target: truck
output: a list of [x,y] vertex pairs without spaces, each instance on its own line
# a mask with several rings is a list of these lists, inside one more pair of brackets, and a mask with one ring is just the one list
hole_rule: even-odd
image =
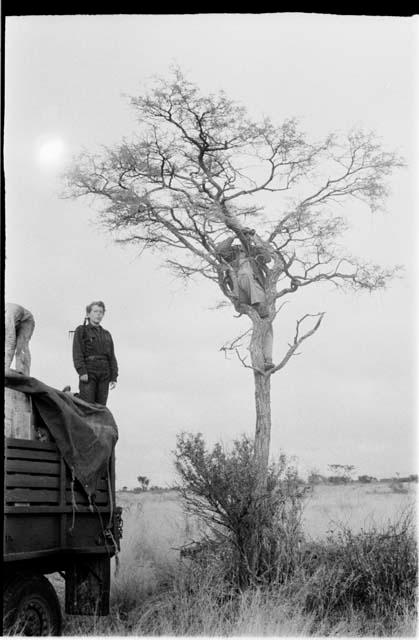
[[4,453],[3,624],[4,632],[22,635],[47,636],[61,635],[62,621],[61,605],[56,590],[47,575],[59,574],[65,581],[64,609],[66,613],[72,615],[108,615],[111,577],[111,559],[119,553],[122,534],[122,511],[115,503],[115,457],[114,450],[98,474],[93,499],[88,494],[66,459],[38,412],[34,411],[36,433],[44,434],[41,438],[15,437],[5,434]]

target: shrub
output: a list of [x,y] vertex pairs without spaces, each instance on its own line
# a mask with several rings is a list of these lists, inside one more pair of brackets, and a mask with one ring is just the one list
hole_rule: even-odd
[[327,478],[324,476],[316,472],[311,472],[309,475],[307,480],[308,484],[313,485],[322,484],[326,482]]
[[358,482],[361,483],[368,483],[377,482],[377,478],[367,475],[360,475],[362,476],[358,476]]
[[408,493],[408,488],[403,485],[405,484],[402,484],[403,480],[401,479],[395,478],[389,485],[389,487],[393,493],[400,493],[404,494]]
[[327,481],[331,484],[346,484],[350,482],[351,481],[349,477],[343,476],[329,476],[327,477]]
[[391,620],[408,612],[416,612],[417,566],[417,543],[411,515],[404,515],[397,524],[388,524],[386,529],[372,528],[354,535],[350,529],[344,527],[336,534],[330,535],[325,541],[313,543],[306,548],[299,572],[289,584],[291,591],[297,590],[306,611],[315,613],[317,619],[328,617],[333,619],[341,617],[343,612],[353,610],[362,612],[366,619],[381,619],[387,630],[391,625]]
[[253,463],[254,456],[253,441],[245,435],[234,441],[231,451],[227,452],[218,442],[212,450],[208,450],[201,434],[183,434],[178,436],[175,454],[175,464],[180,480],[179,488],[187,511],[198,517],[205,526],[205,536],[198,553],[193,556],[197,562],[209,562],[217,555],[222,559],[226,580],[241,587],[251,584],[265,584],[284,581],[298,563],[299,543],[302,538],[302,499],[306,491],[299,479],[296,471],[282,454],[278,462],[269,466],[266,491],[262,497],[256,493],[257,479],[256,469]]

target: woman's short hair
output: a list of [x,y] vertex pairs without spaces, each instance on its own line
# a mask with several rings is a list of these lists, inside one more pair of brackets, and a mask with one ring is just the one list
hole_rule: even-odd
[[98,306],[102,308],[103,309],[103,313],[105,313],[105,305],[103,301],[94,301],[92,302],[86,306],[86,313],[89,314],[94,306]]

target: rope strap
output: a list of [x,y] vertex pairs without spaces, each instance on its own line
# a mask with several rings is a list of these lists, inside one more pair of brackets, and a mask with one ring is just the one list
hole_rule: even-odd
[[72,477],[71,484],[71,488],[72,510],[72,523],[69,531],[71,535],[72,534],[74,529],[75,521],[75,512],[78,510],[76,501],[75,496],[74,490],[75,476],[74,468],[72,465],[71,469]]

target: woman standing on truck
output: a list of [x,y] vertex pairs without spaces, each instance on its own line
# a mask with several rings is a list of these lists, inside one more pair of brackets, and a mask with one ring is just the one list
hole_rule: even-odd
[[105,304],[101,301],[95,301],[86,306],[86,317],[83,325],[78,326],[74,333],[73,346],[73,358],[74,366],[79,376],[79,388],[80,398],[88,402],[106,405],[109,390],[115,387],[118,374],[118,366],[114,351],[113,341],[110,332],[104,329],[100,325],[105,312]]

